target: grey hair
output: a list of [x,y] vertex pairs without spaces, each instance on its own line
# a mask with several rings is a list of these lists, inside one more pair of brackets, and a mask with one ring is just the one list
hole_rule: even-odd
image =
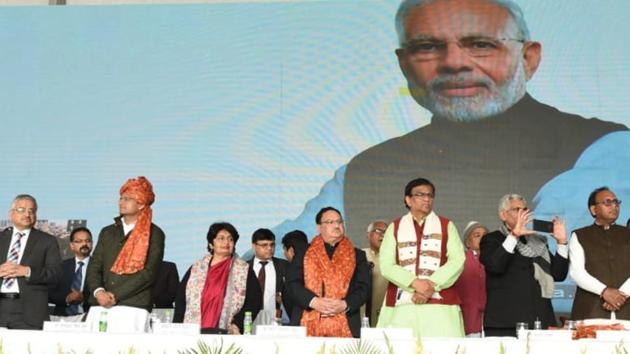
[[23,200],[30,200],[35,205],[35,209],[36,211],[38,207],[36,199],[32,196],[28,194],[20,194],[16,196],[12,202],[11,206],[11,210],[15,208],[15,205],[18,201]]
[[[405,21],[407,17],[412,9],[424,6],[436,1],[438,0],[403,0],[399,7],[395,17],[395,25],[398,38],[400,47],[406,42]],[[516,23],[521,39],[528,41],[530,40],[530,34],[523,12],[517,3],[511,0],[486,0],[506,9]]]
[[379,223],[383,223],[387,225],[387,222],[383,220],[375,220],[368,225],[367,230],[368,233],[373,232],[375,228],[375,224]]
[[507,194],[500,198],[498,205],[498,209],[499,213],[509,209],[510,205],[510,202],[514,200],[518,200],[527,203],[526,199],[520,195],[518,194]]

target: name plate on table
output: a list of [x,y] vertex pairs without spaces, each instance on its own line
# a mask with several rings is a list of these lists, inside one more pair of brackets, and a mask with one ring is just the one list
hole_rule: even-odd
[[625,343],[630,342],[630,331],[608,330],[596,330],[596,339],[601,340],[608,340],[617,342],[624,341]]
[[361,328],[361,332],[360,339],[384,340],[386,335],[390,340],[401,340],[414,339],[414,335],[411,328]]
[[200,335],[200,325],[192,323],[153,323],[152,328],[152,332],[155,334],[171,334],[194,335]]
[[519,332],[518,338],[527,340],[528,338],[531,340],[546,340],[550,339],[567,340],[572,340],[572,330],[523,330]]
[[89,323],[83,322],[61,322],[45,321],[43,324],[43,331],[48,332],[90,332],[90,328]]
[[300,326],[287,326],[265,325],[255,325],[255,335],[259,336],[282,337],[291,337],[306,338],[306,327]]

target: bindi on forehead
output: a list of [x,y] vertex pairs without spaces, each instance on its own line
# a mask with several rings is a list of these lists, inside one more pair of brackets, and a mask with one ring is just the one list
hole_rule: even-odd
[[516,25],[506,9],[495,4],[485,1],[452,1],[447,0],[436,2],[411,10],[405,22],[405,27],[408,39],[414,39],[418,37],[432,37],[439,39],[458,38],[472,36],[488,36],[493,37],[514,36],[517,32]]

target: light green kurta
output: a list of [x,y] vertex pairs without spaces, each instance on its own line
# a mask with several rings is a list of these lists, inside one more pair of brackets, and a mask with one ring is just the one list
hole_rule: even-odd
[[[463,321],[459,305],[423,304],[416,305],[412,304],[390,307],[383,305],[377,327],[412,328],[416,337],[464,337]],[[451,287],[456,281],[463,270],[465,258],[464,249],[457,230],[453,222],[448,223],[447,262],[434,272],[429,279],[436,284],[436,292]],[[402,289],[413,291],[410,286],[416,275],[396,264],[396,240],[394,236],[394,223],[388,227],[381,246],[379,258],[382,275]]]

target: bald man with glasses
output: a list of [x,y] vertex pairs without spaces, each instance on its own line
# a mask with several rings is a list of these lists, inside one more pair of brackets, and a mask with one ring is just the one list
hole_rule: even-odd
[[588,208],[595,221],[592,225],[575,230],[569,243],[570,274],[577,284],[577,288],[572,310],[572,319],[577,320],[592,318],[609,318],[613,310],[618,319],[630,320],[630,306],[626,301],[630,293],[630,230],[622,225],[617,225],[616,221],[619,216],[621,202],[608,187],[600,187],[591,192],[588,201]]

